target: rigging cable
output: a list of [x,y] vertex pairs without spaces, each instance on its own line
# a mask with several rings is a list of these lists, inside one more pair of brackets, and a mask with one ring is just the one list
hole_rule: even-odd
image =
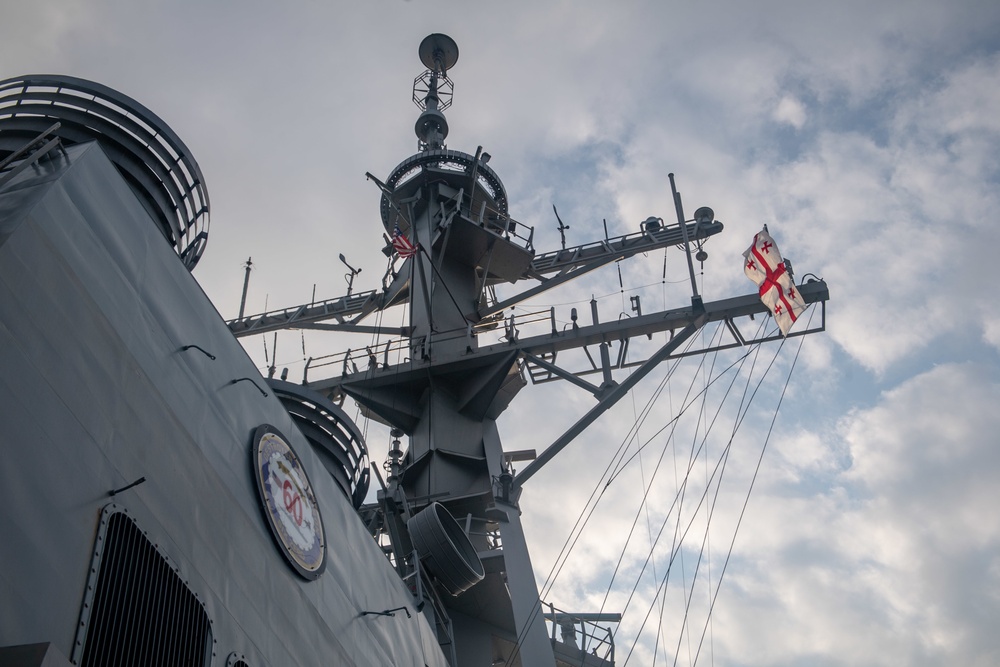
[[[679,528],[681,514],[688,486],[687,482],[696,462],[701,456],[701,450],[705,450],[706,472],[706,481],[708,477],[708,438],[728,395],[728,391],[720,403],[712,422],[707,426],[700,445],[698,445],[698,437],[705,414],[708,392],[708,378],[713,374],[719,351],[717,349],[712,356],[712,360],[706,377],[704,365],[701,365],[692,378],[692,387],[700,371],[706,385],[701,393],[701,405],[692,435],[691,448],[685,478],[677,511],[677,526],[675,526],[674,539],[676,544],[676,532]],[[663,631],[663,619],[666,602],[666,589],[659,599],[660,603],[659,618],[654,646],[654,661],[658,651],[661,635]],[[688,591],[686,565],[683,551],[680,551],[681,589],[690,605],[690,599]],[[677,474],[677,446],[673,447],[674,482],[675,487],[680,486]],[[657,543],[651,540],[650,557],[655,567],[655,550]],[[690,595],[693,595],[697,574],[697,567],[691,584]],[[687,626],[686,617],[682,623],[681,634]],[[674,649],[675,662],[680,646]],[[654,566],[653,581],[658,579]],[[690,657],[690,644],[688,650]]]
[[[614,570],[599,611],[604,611],[613,584],[624,559],[624,555],[636,526],[643,504],[645,504],[661,464],[667,448],[673,439],[674,432],[679,422],[679,418],[686,410],[697,399],[701,392],[688,402],[694,383],[693,379],[682,402],[683,408],[668,424],[663,426],[641,446],[637,450],[635,455],[628,460],[630,461],[663,432],[667,426],[671,426],[670,430],[648,485],[644,484],[644,491],[640,507],[635,516],[618,561]],[[609,486],[614,479],[623,469],[619,468],[605,486]],[[654,400],[658,397],[659,393],[655,393],[653,399]],[[649,413],[645,413],[642,417],[643,421]],[[716,330],[721,332],[721,326]]]
[[[804,342],[804,336],[802,336],[792,362],[769,426],[750,484],[747,494],[740,512],[731,542],[720,574],[720,578],[710,604],[708,615],[711,619],[724,576],[728,566],[739,530],[766,451],[782,403]],[[702,633],[695,659],[696,664],[708,625]],[[810,317],[805,328],[809,330],[816,309],[811,309]],[[787,338],[783,338],[781,345],[783,346]]]
[[[541,610],[541,599],[548,594],[562,570],[568,557],[610,483],[600,484],[608,475],[622,451],[631,438],[631,429],[626,436],[599,479],[579,515],[554,562],[539,592],[539,599],[535,604],[532,610],[529,622],[525,625],[525,630]],[[512,657],[518,654],[526,636],[523,630],[517,637]],[[667,371],[667,378],[677,369],[684,353],[675,360],[673,366]],[[684,349],[685,354],[693,343],[695,337],[691,337],[687,342]],[[647,409],[651,409],[651,405],[647,404]]]
[[[716,487],[716,495],[721,489],[721,479],[724,472],[724,466],[728,459],[735,436],[747,415],[755,397],[774,364],[784,344],[784,339],[769,363],[762,376],[756,385],[748,401],[744,392],[745,406],[741,400],[741,413],[739,413],[731,436],[723,452],[723,455],[716,464],[711,476],[709,482],[715,478],[716,474],[719,474],[719,481]],[[710,487],[706,487],[705,491],[702,495],[695,512],[684,531],[681,537],[681,543],[683,543],[710,489]],[[627,664],[628,660],[631,656],[638,642],[639,637],[641,634],[641,628],[631,647],[624,664]],[[696,661],[700,652],[708,626],[707,621],[702,633],[698,650],[695,657]],[[658,597],[666,584],[669,576],[669,571],[660,583],[657,590],[656,596]],[[652,610],[655,605],[655,597],[654,602],[648,610],[642,625],[640,628],[644,627]],[[671,553],[670,562],[672,564],[677,555],[677,551],[675,550]],[[777,414],[777,409],[780,408],[780,400],[772,419],[772,426]],[[749,383],[753,374],[753,369],[748,377],[748,383],[743,392],[749,387]],[[763,456],[763,452],[757,465],[757,471]],[[744,511],[749,498],[749,491],[748,496],[744,504]],[[720,583],[725,570],[725,564],[723,570],[723,575],[720,575]],[[731,555],[732,545],[731,543],[729,554]],[[709,616],[713,612],[709,609]],[[717,597],[718,591],[718,587],[715,594]],[[753,477],[756,478],[756,471]],[[727,554],[727,564],[729,557]],[[733,541],[735,543],[735,535]],[[759,351],[759,345],[757,347]]]
[[[662,522],[654,544],[654,549],[658,542],[671,516],[681,497],[683,490],[683,486],[675,495],[673,500]],[[636,579],[636,582],[631,591],[625,605],[625,611],[629,607],[644,573],[653,555],[652,548],[647,555],[639,574]],[[738,377],[738,373],[734,374],[723,400],[720,404],[712,421],[712,425],[720,414],[726,399],[731,391],[734,384]],[[741,369],[744,361],[755,351],[759,351],[759,344],[755,349],[741,356],[741,358],[725,369],[716,379],[727,373],[734,367],[736,363],[740,363]],[[671,548],[672,555],[668,564],[668,570],[665,576],[669,577],[669,566],[673,564],[673,560],[676,555],[675,549],[676,545],[676,538],[674,544]],[[693,463],[689,465],[685,475],[684,484],[686,488],[687,481],[693,468]],[[605,594],[605,604],[609,595],[614,582],[614,575]],[[621,561],[624,559],[624,550],[616,567],[616,574],[621,565]],[[697,395],[685,408],[690,406],[697,399]],[[676,424],[677,418],[674,418],[673,422]],[[672,438],[673,430],[672,428],[670,437]],[[659,591],[656,597],[659,598]],[[661,455],[661,461],[663,455],[665,451]],[[623,609],[623,616],[625,612]],[[654,604],[655,607],[655,599]]]
[[[575,546],[607,488],[614,479],[635,456],[635,454],[615,471],[602,488],[599,483],[605,479],[616,461],[621,459],[623,449],[631,439],[631,430],[625,438],[595,487],[555,561],[543,586],[539,599],[545,596],[551,589],[566,563],[569,554]],[[650,410],[663,385],[677,368],[680,361],[689,349],[694,339],[692,338],[667,374],[657,391],[646,405],[646,412]],[[700,391],[692,401],[682,407],[681,411],[666,425],[657,431],[653,438],[660,434],[671,423],[676,422],[701,394]],[[515,655],[524,640],[523,634],[518,637],[515,649]],[[533,616],[540,611],[540,600],[531,612]],[[719,377],[737,364],[737,359]],[[651,439],[642,446],[640,450],[650,443]],[[751,353],[749,352],[740,358],[744,359]],[[709,382],[710,386],[718,377]]]
[[[683,531],[680,535],[680,539],[676,540],[676,530],[674,542],[671,547],[667,571],[661,580],[655,593],[653,602],[647,610],[645,617],[626,657],[625,663],[626,665],[635,649],[642,631],[646,624],[658,598],[661,594],[665,594],[665,589],[668,583],[672,566],[680,550],[681,545],[683,545],[696,517],[697,517],[706,495],[711,487],[707,486],[698,503],[695,508],[695,510]],[[671,514],[678,501],[678,497],[682,494],[685,489],[690,478],[691,467],[690,466],[685,475],[682,489],[679,489],[673,503],[667,513],[661,526],[661,532],[665,528]],[[753,369],[756,363],[756,359],[759,354],[760,346],[756,345],[754,352],[754,361],[751,365],[751,370],[747,380],[747,384],[744,388],[743,400],[746,400],[746,393],[753,375]],[[710,480],[714,479],[716,473],[718,473],[722,464],[729,457],[725,456],[717,462]],[[641,571],[629,599],[630,603],[641,578],[642,573]],[[767,374],[766,370],[764,375],[758,383],[758,388],[763,381]],[[679,636],[679,640],[683,638],[683,625]],[[738,412],[739,422],[746,413],[744,410],[742,417]],[[627,611],[628,603],[622,613],[623,617]],[[678,519],[677,530],[680,526],[680,517],[678,513]],[[726,450],[727,451],[732,442],[732,436]],[[747,403],[745,407],[749,408],[750,403]],[[741,399],[741,408],[744,402]],[[645,571],[645,564],[642,570]],[[736,429],[733,430],[735,435]]]
[[[750,350],[732,363],[711,381],[688,402],[681,407],[680,411],[648,440],[630,457],[622,463],[624,457],[626,445],[631,441],[633,426],[612,458],[584,506],[554,563],[543,585],[539,596],[540,600],[551,590],[567,561],[569,554],[573,549],[607,489],[614,480],[636,456],[643,449],[672,424],[676,423],[680,418],[708,388],[735,366],[750,356],[754,350]],[[679,366],[680,361],[686,356],[694,340],[693,336],[686,344],[684,351],[679,354],[644,409],[644,415],[648,415],[663,387]],[[515,656],[524,640],[523,632],[517,639],[515,647]],[[539,600],[532,612],[532,617],[541,610]],[[691,395],[689,390],[685,400]],[[607,483],[600,484],[607,478]]]
[[[688,611],[694,596],[702,561],[710,533],[709,529],[715,506],[721,486],[721,475],[705,523],[706,527],[689,589],[687,582],[687,575],[683,549],[681,553],[681,584],[685,602],[685,612],[681,625],[677,646],[675,647],[673,665],[676,666],[682,640],[686,633],[688,639],[687,644],[688,662],[691,663],[691,650],[690,629],[688,623]],[[695,461],[701,457],[701,450],[704,449],[705,472],[705,484],[706,494],[711,485],[711,478],[709,472],[709,447],[708,438],[725,401],[728,397],[728,391],[711,422],[707,427],[700,447],[695,453],[695,443],[704,418],[707,401],[707,389],[702,395],[701,410],[699,411],[692,443],[692,449],[688,467],[688,478],[693,469]],[[657,642],[663,627],[664,607],[666,603],[666,589],[661,599],[660,614],[657,626]],[[704,263],[699,274],[701,293],[705,294],[704,283]],[[716,350],[708,376],[710,377],[718,355]],[[674,450],[675,464],[675,486],[678,481],[676,477],[676,446]],[[682,511],[678,507],[678,521]],[[685,492],[688,485],[685,480]],[[723,474],[725,467],[725,462],[723,462]]]

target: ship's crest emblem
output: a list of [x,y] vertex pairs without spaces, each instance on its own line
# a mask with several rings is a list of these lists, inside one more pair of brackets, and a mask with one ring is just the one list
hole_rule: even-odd
[[294,569],[305,578],[315,580],[324,570],[326,553],[325,534],[321,516],[312,487],[299,459],[283,435],[274,426],[263,424],[256,429],[253,440],[253,460],[255,477],[265,516],[280,549]]

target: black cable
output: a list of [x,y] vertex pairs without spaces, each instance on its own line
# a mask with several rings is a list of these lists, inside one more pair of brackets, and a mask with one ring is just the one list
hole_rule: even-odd
[[[658,472],[667,448],[672,440],[674,432],[678,423],[679,416],[697,399],[697,394],[693,400],[684,407],[678,415],[660,429],[637,450],[636,455],[643,448],[650,443],[665,429],[667,425],[672,425],[671,431],[667,438],[649,483],[645,488],[639,509],[634,519],[624,546],[617,562],[600,608],[600,612],[603,612],[618,572],[624,559],[625,554],[638,521],[638,518],[652,488],[652,484]],[[698,374],[695,374],[684,398],[685,402],[690,395],[690,393]],[[615,476],[621,472],[623,466],[616,471]],[[606,485],[610,485],[612,478]],[[629,459],[630,462],[635,455]],[[716,331],[721,331],[721,327]],[[645,415],[641,418],[645,420]]]
[[[596,508],[608,485],[601,483],[607,476],[619,454],[629,441],[631,437],[626,437],[621,444],[609,463],[580,513],[552,567],[539,593],[539,599],[533,607],[529,620],[525,625],[525,632],[541,609],[541,600],[551,589],[562,570],[570,553],[581,535],[583,530]],[[513,652],[509,660],[518,654],[525,638],[523,631],[518,635]],[[667,379],[678,367],[683,356],[676,359],[674,364],[667,374]],[[685,353],[695,341],[693,336],[686,342]]]
[[[739,530],[765,453],[782,403],[804,342],[804,335],[800,341],[787,376],[770,424],[750,485],[735,528],[734,533],[712,601],[709,609],[708,618],[711,618],[718,595],[721,589],[721,584],[728,566]],[[702,633],[695,659],[696,664],[708,625],[706,622],[706,626]],[[808,329],[811,324],[815,310],[813,309],[806,327]],[[782,347],[787,338],[782,340]]]
[[[724,460],[728,462],[728,453],[731,448],[736,433],[744,420],[755,397],[767,376],[779,354],[784,343],[784,339],[754,389],[742,413],[738,414],[738,418],[734,428],[733,434],[726,446],[723,456],[716,465],[705,491],[702,495],[694,512],[678,543],[683,544],[687,534],[699,512],[710,487],[711,482],[719,471]],[[623,664],[627,664],[638,642],[642,630],[645,626],[656,602],[668,581],[670,571],[670,567],[658,586],[653,602],[648,610]],[[669,563],[671,567],[679,552],[679,547],[672,550],[671,557]],[[685,477],[684,483],[686,486],[690,469]],[[747,387],[754,371],[751,369]],[[625,613],[623,610],[623,618]]]
[[[636,578],[636,582],[631,591],[622,614],[624,615],[630,605],[631,601],[633,598],[647,566],[652,556],[653,550],[658,543],[667,524],[686,486],[693,466],[691,464],[685,472],[685,476],[682,488],[678,489],[677,493],[675,494],[674,499],[664,518],[659,530],[653,547],[650,551],[646,558],[638,576]],[[668,577],[670,572],[670,568],[677,553],[676,549],[677,543],[676,539],[671,547],[671,557],[668,564],[668,569],[664,576],[664,580],[658,588],[658,591],[653,604],[647,614],[647,621],[653,605],[655,607],[655,601],[659,598],[660,592],[659,592]],[[726,395],[727,397],[733,386],[738,375],[734,375],[733,383],[732,381]],[[745,360],[749,355],[743,355],[742,359]],[[686,536],[686,530],[680,541],[683,542],[683,537]],[[718,412],[723,408],[721,403]],[[757,345],[755,349],[759,350],[759,345]],[[692,523],[697,513],[692,518]],[[714,472],[711,478],[714,479]],[[728,368],[723,372],[728,372]],[[676,532],[674,537],[676,538]],[[643,626],[645,625],[645,620]],[[637,635],[636,642],[638,637]],[[718,468],[717,464],[716,468]],[[751,375],[752,377],[752,370]]]
[[440,284],[445,290],[461,317],[464,319],[466,318],[465,312],[459,305],[447,285],[447,281],[442,277],[427,251],[422,246],[418,246],[419,251],[424,254],[427,258],[433,272],[438,278]]

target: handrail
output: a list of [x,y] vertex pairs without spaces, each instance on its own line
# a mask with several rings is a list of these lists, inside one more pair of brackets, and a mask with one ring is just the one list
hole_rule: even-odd
[[61,126],[61,123],[56,122],[26,143],[19,149],[13,152],[0,162],[0,171],[2,171],[11,163],[22,155],[27,153],[29,149],[51,134]]
[[[54,137],[33,151],[32,148],[38,145],[60,127],[60,123],[57,122],[13,152],[0,163],[0,188],[30,166],[37,162],[54,148],[60,144],[60,137]],[[4,170],[22,155],[27,157],[4,174]]]
[[97,140],[131,186],[189,270],[197,264],[204,249],[210,221],[210,201],[201,170],[188,148],[163,120],[138,102],[106,86],[76,77],[42,74],[0,80],[0,152],[10,149],[13,141],[21,142],[51,126],[55,119],[60,125],[54,132],[66,146]]
[[[550,603],[542,602],[543,606],[548,607],[549,611],[543,613],[545,620],[551,624],[551,633],[550,640],[554,646],[561,644],[569,648],[579,649],[582,665],[589,658],[596,658],[603,662],[614,663],[614,634],[609,627],[599,625],[599,622],[614,623],[620,622],[621,614],[598,614],[582,613],[578,614],[568,613],[558,609]],[[556,636],[557,627],[560,631],[560,638]]]

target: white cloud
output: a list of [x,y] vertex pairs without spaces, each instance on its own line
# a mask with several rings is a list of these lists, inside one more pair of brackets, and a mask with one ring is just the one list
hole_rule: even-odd
[[841,442],[849,448],[852,466],[840,473],[835,466],[822,466],[833,479],[833,486],[819,498],[781,490],[784,480],[752,500],[754,519],[741,543],[743,556],[723,594],[726,604],[716,621],[716,631],[732,629],[733,644],[721,648],[731,655],[756,656],[743,664],[800,664],[819,655],[836,656],[836,664],[875,665],[994,664],[1000,656],[993,629],[1000,614],[998,567],[1000,547],[1000,520],[994,510],[996,485],[1000,482],[1000,454],[995,446],[1000,417],[993,408],[1000,399],[1000,383],[987,372],[971,365],[947,365],[929,371],[884,394],[876,405],[845,416],[837,435],[804,434],[789,446],[800,450],[801,458],[783,456],[778,465],[810,476]]
[[773,113],[773,117],[776,121],[790,125],[796,129],[800,129],[805,125],[807,118],[807,112],[804,104],[793,96],[786,95],[780,99]]

